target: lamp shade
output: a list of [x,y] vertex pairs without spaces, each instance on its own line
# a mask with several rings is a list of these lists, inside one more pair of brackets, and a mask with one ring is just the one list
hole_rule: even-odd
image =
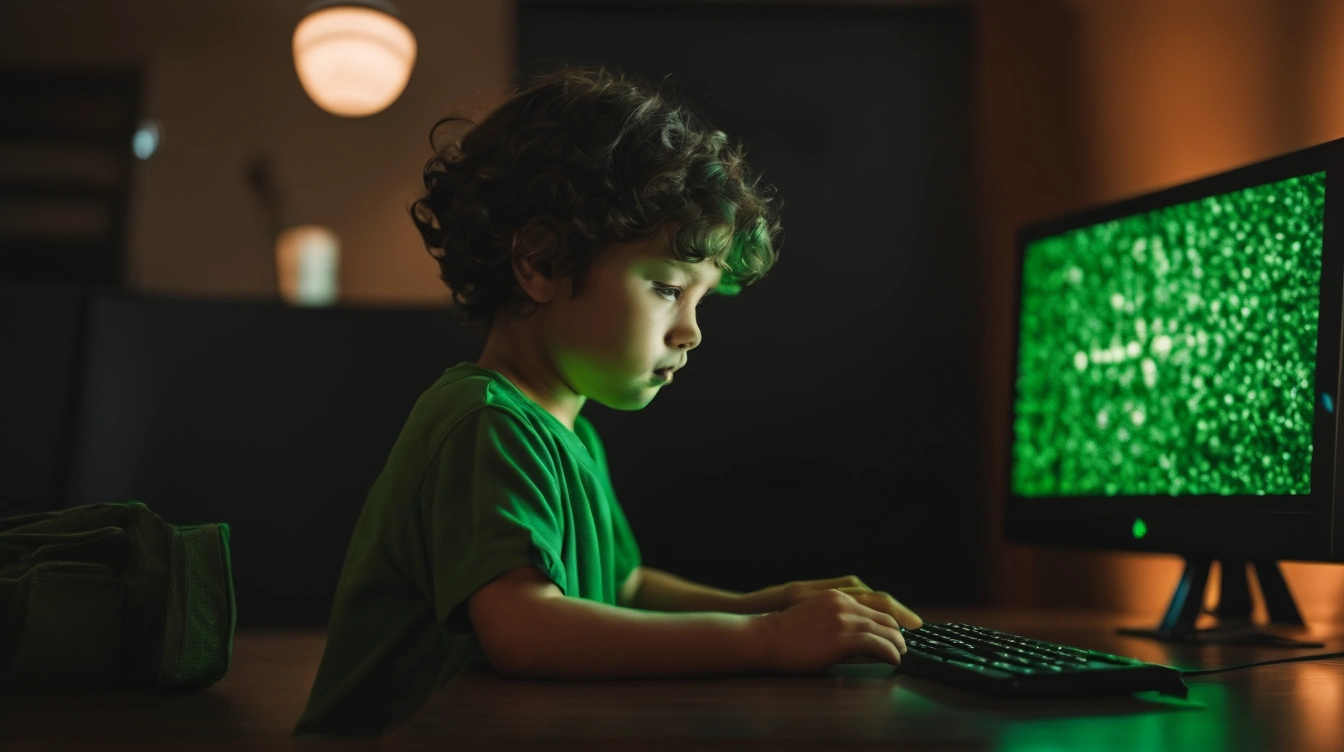
[[306,93],[323,110],[343,117],[359,117],[374,114],[388,107],[404,90],[414,64],[417,48],[414,36],[389,3],[375,0],[357,2],[316,2],[309,5],[294,31],[293,54],[298,77]]

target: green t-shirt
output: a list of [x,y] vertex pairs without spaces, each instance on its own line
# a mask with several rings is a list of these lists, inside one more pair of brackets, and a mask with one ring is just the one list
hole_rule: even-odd
[[591,423],[579,415],[573,432],[497,373],[466,361],[450,368],[417,401],[365,503],[355,527],[337,587],[324,652],[309,700],[293,733],[368,736],[380,735],[406,719],[466,664],[487,661],[466,614],[466,602],[473,593],[506,570],[531,564],[549,577],[564,594],[615,605],[619,587],[640,563],[639,549],[611,486],[603,446]]

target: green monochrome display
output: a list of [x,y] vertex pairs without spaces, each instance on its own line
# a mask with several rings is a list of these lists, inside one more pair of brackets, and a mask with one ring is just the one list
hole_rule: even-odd
[[1076,229],[1027,243],[1023,268],[1011,472],[1011,491],[1019,496],[1216,495],[1309,494],[1326,174],[1321,172],[1235,191]]

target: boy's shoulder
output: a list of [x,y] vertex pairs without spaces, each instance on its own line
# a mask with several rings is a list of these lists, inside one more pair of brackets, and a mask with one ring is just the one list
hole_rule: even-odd
[[464,361],[447,369],[417,402],[413,414],[437,424],[444,430],[450,430],[468,418],[506,422],[542,435],[567,434],[586,446],[597,438],[595,430],[583,415],[578,416],[572,433],[555,418],[526,396],[500,373]]
[[469,361],[463,361],[446,369],[425,393],[437,402],[456,402],[467,408],[493,404],[508,407],[516,406],[515,389],[508,389],[509,383],[501,374],[481,367]]
[[532,407],[526,397],[500,374],[465,360],[448,368],[421,396],[414,411],[447,427],[454,425],[469,416],[480,414],[487,418],[492,416],[507,420],[510,415],[530,424],[535,423]]

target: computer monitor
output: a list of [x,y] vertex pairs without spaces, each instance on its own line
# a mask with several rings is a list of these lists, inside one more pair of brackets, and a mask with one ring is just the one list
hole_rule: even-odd
[[[1340,501],[1338,421],[1341,316],[1344,138],[1154,192],[1025,226],[1018,233],[1016,333],[1006,481],[1005,536],[1008,541],[1044,546],[1174,553],[1186,558],[1186,568],[1165,616],[1154,630],[1127,630],[1178,641],[1277,641],[1282,634],[1249,625],[1252,609],[1246,569],[1254,570],[1272,625],[1303,625],[1277,564],[1279,560],[1344,561],[1344,508]],[[1213,561],[1222,573],[1218,629],[1195,629]]]

